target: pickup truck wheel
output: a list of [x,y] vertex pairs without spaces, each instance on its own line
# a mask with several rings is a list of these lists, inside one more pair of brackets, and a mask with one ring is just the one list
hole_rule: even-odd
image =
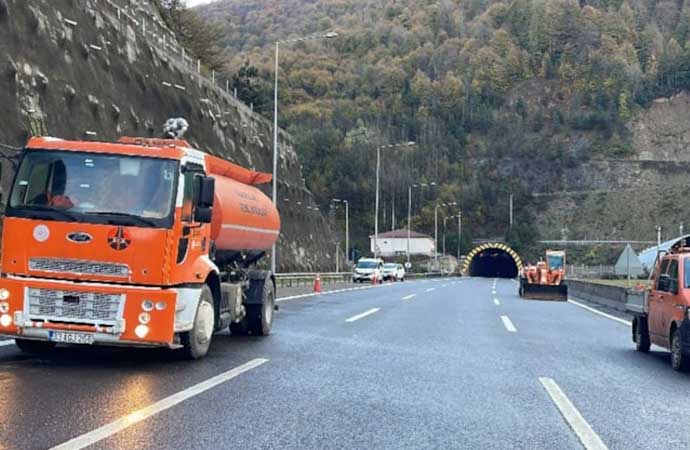
[[275,294],[273,286],[270,280],[265,281],[261,305],[247,305],[247,324],[251,334],[257,336],[266,336],[270,334],[273,320],[273,313],[275,305]]
[[636,346],[636,350],[644,353],[649,352],[651,345],[647,326],[646,321],[642,319],[635,320],[634,333],[634,341]]
[[211,343],[215,321],[215,314],[212,293],[209,286],[204,285],[201,291],[200,300],[197,309],[192,330],[181,334],[181,341],[185,356],[189,359],[197,359],[201,358],[207,354]]
[[35,340],[25,339],[15,338],[15,343],[20,350],[26,353],[44,353],[53,350],[56,346],[56,342],[46,341],[41,341]]
[[672,335],[671,348],[671,364],[673,369],[677,371],[688,371],[688,362],[689,356],[682,352],[681,338],[679,330],[675,329]]

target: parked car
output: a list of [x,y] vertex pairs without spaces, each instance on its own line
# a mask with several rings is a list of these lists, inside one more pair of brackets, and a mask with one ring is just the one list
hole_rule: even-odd
[[375,278],[378,282],[382,282],[383,270],[383,262],[381,259],[367,258],[362,258],[358,261],[353,273],[353,282],[362,282],[371,281]]
[[405,275],[405,271],[404,267],[400,264],[394,263],[387,263],[383,265],[383,280],[404,281]]

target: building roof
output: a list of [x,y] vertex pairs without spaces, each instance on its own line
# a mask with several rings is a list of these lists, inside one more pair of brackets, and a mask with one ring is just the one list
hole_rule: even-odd
[[[395,238],[402,238],[407,239],[408,235],[408,229],[400,229],[398,230],[394,230],[383,233],[378,233],[378,239]],[[410,238],[422,238],[433,239],[429,236],[415,231],[410,231]],[[375,235],[371,234],[373,235],[368,236],[373,239]]]

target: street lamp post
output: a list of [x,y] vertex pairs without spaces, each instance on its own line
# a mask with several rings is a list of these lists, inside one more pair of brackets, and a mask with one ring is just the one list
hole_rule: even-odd
[[426,183],[414,184],[410,185],[408,189],[408,210],[407,233],[407,262],[410,263],[410,252],[411,230],[411,216],[412,194],[412,189],[418,187],[423,188],[429,186],[434,186],[436,185],[435,181],[428,184]]
[[375,222],[374,245],[374,258],[378,258],[378,223],[379,201],[380,194],[379,190],[380,182],[380,153],[382,149],[389,149],[415,145],[415,141],[408,141],[410,142],[402,143],[385,145],[377,147],[376,174],[376,181],[375,204]]
[[[434,233],[435,249],[435,260],[436,266],[438,263],[438,208],[443,207],[453,206],[457,205],[457,202],[452,202],[450,203],[436,204],[434,213],[435,219],[435,229]],[[444,252],[445,254],[445,249]]]
[[[274,204],[277,204],[277,180],[278,158],[279,151],[278,146],[278,86],[279,64],[279,52],[280,44],[285,44],[309,40],[329,38],[334,38],[339,35],[335,32],[330,32],[325,34],[293,39],[278,41],[275,44],[274,90],[274,113],[273,136],[273,161],[272,174],[272,199]],[[271,259],[271,269],[274,274],[276,271],[276,244],[272,244]]]
[[461,239],[462,233],[461,235],[462,227],[462,211],[460,211],[457,216],[458,220],[458,241],[457,256],[458,262],[460,259],[461,251],[460,249],[461,243]]
[[345,203],[345,233],[346,255],[346,260],[349,264],[350,261],[349,256],[349,201],[341,199],[334,198],[332,202],[341,203]]

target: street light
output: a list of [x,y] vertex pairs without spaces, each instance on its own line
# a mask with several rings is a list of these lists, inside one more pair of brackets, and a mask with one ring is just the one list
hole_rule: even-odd
[[438,238],[437,240],[438,234],[438,208],[442,207],[446,207],[453,206],[457,205],[457,202],[452,202],[448,203],[436,204],[434,213],[435,219],[435,232],[434,236],[435,246],[435,263],[438,264]]
[[461,243],[462,219],[462,211],[459,211],[457,218],[458,218],[458,243],[457,254],[458,262],[460,259],[460,247]]
[[[277,202],[277,193],[278,151],[278,86],[279,64],[279,50],[280,44],[286,44],[309,40],[336,38],[339,35],[335,32],[329,32],[325,34],[278,41],[275,44],[274,94],[274,114],[273,137],[273,156],[272,187],[272,200],[275,205]],[[271,259],[271,269],[274,274],[276,271],[276,244],[272,244]]]
[[334,198],[332,202],[339,203],[345,203],[345,222],[346,244],[346,260],[349,264],[350,261],[349,256],[349,200],[343,200]]
[[411,229],[411,215],[412,193],[412,188],[424,188],[428,186],[436,186],[435,182],[430,183],[425,183],[413,184],[409,186],[408,191],[408,210],[407,233],[407,262],[410,263],[410,251]]
[[382,149],[389,149],[403,147],[409,147],[415,145],[415,141],[411,141],[404,143],[390,144],[377,147],[376,179],[375,211],[375,223],[374,246],[374,258],[378,258],[378,223],[379,201],[379,183],[380,173],[380,153]]

